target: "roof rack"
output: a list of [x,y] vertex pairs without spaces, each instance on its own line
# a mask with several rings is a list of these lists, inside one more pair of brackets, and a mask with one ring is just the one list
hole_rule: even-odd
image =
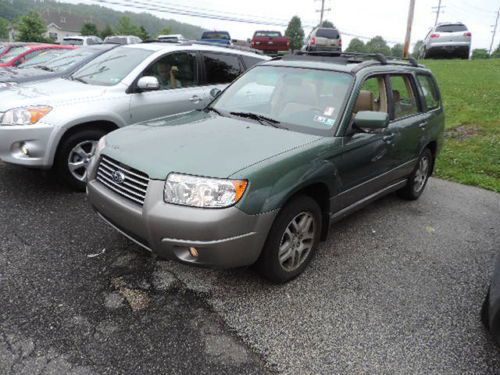
[[179,40],[181,41],[151,39],[149,40],[143,41],[143,43],[159,43],[174,44],[182,46],[203,45],[217,47],[225,48],[244,51],[262,55],[263,53],[262,51],[254,49],[249,47],[230,45],[226,45],[209,42],[196,40]]

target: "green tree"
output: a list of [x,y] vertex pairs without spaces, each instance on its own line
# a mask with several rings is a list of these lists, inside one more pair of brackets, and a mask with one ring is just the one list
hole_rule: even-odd
[[140,31],[139,27],[134,24],[131,20],[130,17],[124,16],[119,19],[119,20],[115,27],[115,33],[118,35],[133,35],[138,36],[140,35]]
[[172,28],[170,26],[167,26],[163,27],[160,31],[158,35],[168,35],[172,33]]
[[144,41],[149,40],[150,38],[150,36],[145,28],[141,25],[139,29],[139,34],[138,36]]
[[0,39],[8,39],[9,35],[9,26],[10,24],[8,20],[2,17],[0,17]]
[[391,56],[394,57],[398,58],[402,58],[403,54],[403,45],[399,43],[396,43],[391,49]]
[[287,28],[285,32],[285,36],[287,36],[290,40],[290,47],[292,51],[300,49],[302,47],[304,39],[304,31],[301,24],[301,20],[298,16],[294,16],[290,21]]
[[101,31],[100,36],[102,39],[106,38],[106,37],[114,35],[114,32],[112,28],[108,25]]
[[357,38],[353,38],[350,42],[346,50],[346,52],[350,52],[361,53],[366,52],[366,47],[365,43],[361,40]]
[[23,42],[47,42],[47,38],[43,35],[47,32],[47,30],[45,22],[39,13],[32,11],[27,14],[21,17],[20,18],[17,24],[17,32],[18,30],[17,40]]
[[376,36],[366,43],[366,48],[367,52],[372,53],[381,53],[386,56],[389,56],[391,53],[391,51],[385,40],[380,36]]
[[331,21],[325,20],[321,23],[321,27],[328,28],[335,28],[334,24]]
[[413,52],[412,53],[413,57],[418,58],[420,57],[420,51],[424,44],[424,41],[422,40],[420,40],[416,42],[413,48]]
[[491,57],[496,58],[500,58],[500,43],[494,52],[493,50],[492,56],[491,54]]
[[97,27],[94,23],[86,22],[88,23],[84,23],[80,31],[81,35],[86,36],[96,36],[100,33],[98,33]]
[[472,59],[487,59],[490,57],[487,49],[481,48],[483,49],[474,49],[472,52]]

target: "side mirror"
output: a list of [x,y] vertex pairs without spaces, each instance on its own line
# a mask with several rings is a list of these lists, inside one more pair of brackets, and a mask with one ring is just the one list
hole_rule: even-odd
[[210,91],[210,95],[214,98],[218,97],[222,92],[220,89],[216,88],[212,88]]
[[159,90],[160,88],[160,84],[157,78],[153,76],[144,76],[139,79],[137,83],[137,87],[142,91],[150,91]]
[[360,111],[355,115],[354,119],[354,123],[357,127],[365,129],[369,129],[373,130],[386,128],[389,123],[389,116],[386,112],[366,111]]

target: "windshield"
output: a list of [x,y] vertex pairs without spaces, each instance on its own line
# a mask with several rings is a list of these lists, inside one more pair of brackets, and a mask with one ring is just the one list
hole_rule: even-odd
[[21,46],[19,47],[14,47],[9,50],[6,54],[1,57],[0,58],[0,63],[4,63],[9,61],[15,57],[29,50],[29,48],[27,47]]
[[281,33],[280,32],[268,31],[258,31],[255,33],[255,37],[281,37]]
[[64,45],[83,45],[83,39],[75,38],[77,39],[64,39],[62,43]]
[[439,32],[458,32],[467,31],[467,27],[465,25],[459,24],[454,24],[456,25],[451,24],[449,25],[442,25],[437,27],[436,31]]
[[92,56],[99,54],[100,53],[93,49],[80,48],[80,49],[71,50],[50,61],[43,65],[51,71],[57,72],[61,72],[71,68],[75,65]]
[[353,80],[351,75],[339,72],[310,69],[268,66],[257,66],[233,83],[213,104],[214,109],[224,114],[237,113],[256,114],[283,123],[284,127],[295,130],[319,134],[325,133],[335,126],[342,107]]
[[153,51],[137,48],[119,47],[101,55],[72,75],[72,78],[89,84],[105,86],[111,86],[116,84],[123,80],[127,75],[145,59],[155,51]]
[[25,68],[32,67],[40,65],[46,65],[46,63],[68,52],[68,49],[51,49],[47,50],[44,50],[40,53],[34,57],[23,63],[18,66],[20,68]]
[[202,39],[216,39],[229,40],[230,38],[229,34],[224,32],[206,32],[202,34]]

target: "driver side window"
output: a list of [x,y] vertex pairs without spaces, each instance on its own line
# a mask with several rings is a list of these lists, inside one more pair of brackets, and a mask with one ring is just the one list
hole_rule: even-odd
[[356,113],[362,111],[369,111],[384,112],[388,113],[387,95],[384,76],[373,76],[364,81],[357,99],[353,112]]
[[198,85],[197,70],[197,62],[195,53],[181,52],[175,52],[167,55],[161,58],[151,65],[144,71],[142,76],[152,76],[157,78],[160,84],[160,90],[166,90],[196,86]]

